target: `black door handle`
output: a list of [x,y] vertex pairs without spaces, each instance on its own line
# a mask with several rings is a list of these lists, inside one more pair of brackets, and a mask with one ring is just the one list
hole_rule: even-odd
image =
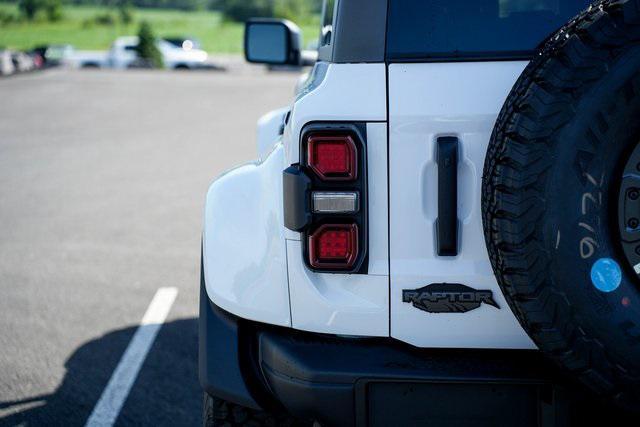
[[458,158],[458,148],[459,142],[457,137],[447,136],[437,138],[438,191],[438,216],[436,222],[437,248],[437,252],[439,256],[457,256],[458,250],[457,180]]

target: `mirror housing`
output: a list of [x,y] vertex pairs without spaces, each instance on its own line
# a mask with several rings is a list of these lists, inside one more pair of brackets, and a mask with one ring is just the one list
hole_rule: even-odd
[[254,18],[247,21],[245,25],[244,47],[246,60],[251,63],[275,65],[301,65],[301,37],[299,27],[293,23],[287,20],[264,18]]

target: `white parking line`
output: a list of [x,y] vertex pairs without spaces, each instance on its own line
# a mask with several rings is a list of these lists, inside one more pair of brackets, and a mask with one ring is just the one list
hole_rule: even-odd
[[86,423],[86,427],[101,427],[110,426],[114,424],[158,332],[165,320],[178,293],[178,289],[174,287],[159,288],[152,300],[140,324],[111,377],[95,407]]

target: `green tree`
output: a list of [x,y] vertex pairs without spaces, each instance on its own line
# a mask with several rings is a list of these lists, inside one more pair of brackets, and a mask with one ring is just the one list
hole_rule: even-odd
[[123,0],[118,2],[118,9],[120,20],[125,26],[130,25],[133,21],[133,9],[132,4],[130,0]]
[[312,12],[312,8],[310,2],[306,0],[274,0],[274,4],[273,13],[275,17],[287,19],[299,23],[308,20]]
[[245,21],[252,17],[268,17],[273,16],[274,9],[272,0],[222,0],[220,5],[223,13],[226,18],[235,21]]
[[[19,18],[13,13],[2,10],[0,10],[0,26],[2,25],[6,25],[11,24],[17,21],[18,21]],[[4,46],[0,46],[0,50],[2,50]]]
[[52,22],[54,21],[58,21],[62,19],[62,0],[43,0],[43,8],[46,14],[48,20]]
[[37,12],[42,8],[43,4],[42,0],[20,0],[18,5],[20,12],[24,15],[27,20],[33,20]]
[[38,12],[43,11],[49,21],[59,21],[62,17],[62,0],[20,0],[18,5],[20,12],[24,15],[27,20],[33,20]]
[[150,23],[142,20],[138,34],[139,39],[139,43],[136,49],[139,57],[154,67],[161,68],[163,67],[163,62],[161,54],[156,45],[156,39],[154,35]]

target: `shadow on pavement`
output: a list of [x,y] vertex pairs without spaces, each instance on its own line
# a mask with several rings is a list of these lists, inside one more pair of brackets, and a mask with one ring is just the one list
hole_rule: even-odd
[[[115,425],[192,426],[201,424],[201,395],[197,372],[197,340],[198,328],[196,317],[169,322],[162,326],[130,392]],[[0,420],[0,425],[47,426],[63,425],[67,426],[84,425],[112,374],[137,327],[130,327],[106,334],[81,346],[65,363],[66,374],[61,384],[54,393],[16,401],[0,401],[0,410],[10,410],[15,407],[16,411]]]

